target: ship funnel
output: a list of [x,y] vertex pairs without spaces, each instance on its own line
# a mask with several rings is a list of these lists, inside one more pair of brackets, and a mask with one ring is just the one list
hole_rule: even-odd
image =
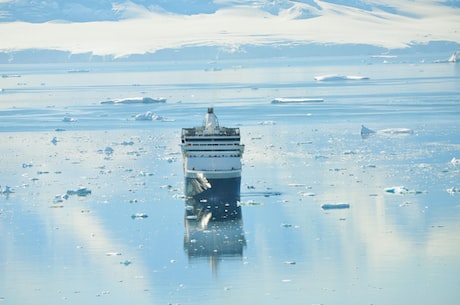
[[207,114],[206,114],[204,119],[203,126],[206,131],[211,134],[218,132],[219,126],[218,120],[216,115],[215,115],[212,107],[210,108],[208,108]]

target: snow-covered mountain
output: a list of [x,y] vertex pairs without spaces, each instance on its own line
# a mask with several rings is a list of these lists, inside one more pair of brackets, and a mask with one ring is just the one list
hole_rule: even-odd
[[[140,0],[123,1],[103,0],[44,0],[40,1],[32,0],[0,0],[0,22],[7,22],[20,21],[38,23],[59,20],[72,22],[109,21],[122,20],[133,16],[131,11],[135,7],[151,11],[186,15],[207,14],[212,14],[221,9],[232,7],[254,7],[274,15],[285,14],[289,12],[297,18],[308,18],[320,16],[323,8],[323,3],[328,3],[346,7],[354,8],[369,12],[376,11],[381,11],[391,14],[405,16],[413,16],[412,10],[401,9],[399,3],[408,1],[349,0],[325,0],[321,1],[311,0],[260,0],[256,1],[246,0]],[[410,6],[417,6],[423,3],[432,2],[440,6],[460,8],[460,1],[451,0],[449,1],[426,1],[412,2]]]
[[240,46],[295,46],[309,44],[349,44],[368,45],[392,49],[439,41],[460,43],[460,0],[421,0],[417,1],[401,0],[176,0],[133,0],[129,1],[99,0],[0,0],[0,53],[18,52],[29,49],[62,51],[77,54],[86,53],[117,56],[151,53],[166,49],[179,49],[187,47],[222,47],[228,52],[244,52]]

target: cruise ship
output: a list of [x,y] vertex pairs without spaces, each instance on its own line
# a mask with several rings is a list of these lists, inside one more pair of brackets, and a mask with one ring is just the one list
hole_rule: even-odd
[[240,132],[238,128],[228,128],[219,126],[218,120],[214,112],[213,108],[209,108],[201,126],[182,129],[181,143],[184,165],[185,187],[185,212],[184,223],[185,227],[184,248],[190,259],[208,257],[215,272],[218,268],[218,262],[224,257],[242,257],[246,242],[244,234],[241,208],[239,204],[240,198],[241,168],[241,160],[245,145],[240,144]]
[[236,178],[241,177],[241,158],[244,151],[244,145],[240,144],[240,132],[239,128],[233,128],[221,127],[215,114],[213,108],[208,108],[207,114],[205,115],[202,126],[182,129],[181,142],[182,153],[184,160],[184,173],[187,178],[199,178],[204,175],[207,179]]
[[181,140],[185,181],[185,196],[201,203],[200,214],[212,213],[212,220],[222,220],[239,218],[241,208],[236,204],[240,197],[241,171],[242,167],[241,160],[245,147],[240,142],[240,128],[229,128],[220,126],[213,109],[209,107],[201,126],[182,129]]

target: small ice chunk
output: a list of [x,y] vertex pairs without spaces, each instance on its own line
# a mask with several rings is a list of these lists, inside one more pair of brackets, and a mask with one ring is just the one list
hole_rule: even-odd
[[65,195],[56,195],[53,201],[53,203],[60,203],[69,198],[69,195],[67,194],[63,194]]
[[284,264],[291,265],[296,265],[296,262],[294,261],[285,261]]
[[63,122],[74,122],[78,121],[77,119],[72,117],[66,116],[63,118]]
[[460,49],[458,49],[458,50],[454,52],[448,60],[448,62],[455,63],[460,62]]
[[321,205],[321,208],[325,210],[334,209],[346,209],[350,208],[350,204],[348,203],[326,203]]
[[396,186],[392,187],[389,187],[384,189],[385,192],[395,194],[406,194],[410,191],[409,190],[407,187],[403,186]]
[[311,197],[316,196],[316,194],[312,192],[307,192],[301,191],[303,192],[299,192],[299,195],[306,197]]
[[265,205],[265,203],[263,202],[251,200],[248,200],[243,202],[239,201],[237,203],[238,206],[252,206]]
[[114,151],[115,150],[111,147],[107,146],[104,150],[104,153],[107,155],[112,155]]
[[82,197],[87,196],[91,194],[91,190],[87,189],[89,188],[82,187],[76,190],[67,190],[66,195],[70,196],[73,195],[81,196]]
[[15,192],[8,186],[6,184],[5,186],[2,190],[1,188],[1,192],[0,190],[1,194],[7,195]]
[[447,192],[451,195],[454,195],[458,193],[460,193],[460,188],[452,187],[448,189],[447,188]]
[[411,190],[404,186],[395,186],[393,187],[389,187],[384,189],[384,191],[388,193],[401,195],[410,194],[420,194],[425,193],[425,191],[413,190]]
[[271,120],[267,120],[265,121],[260,122],[257,124],[262,125],[276,125],[276,122]]
[[119,144],[121,145],[127,146],[130,145],[134,145],[134,142],[132,141],[124,141]]
[[369,137],[371,135],[376,133],[375,131],[368,128],[363,125],[361,125],[361,136],[364,137]]
[[136,115],[134,115],[134,119],[138,121],[146,120],[150,120],[151,122],[153,115],[154,117],[154,113],[150,112],[152,111],[148,111],[144,113],[140,113]]
[[378,133],[390,135],[404,135],[413,134],[413,130],[408,128],[386,128],[388,129],[383,129],[378,131]]
[[144,213],[136,213],[130,216],[132,217],[130,218],[135,219],[143,219],[148,218],[148,215]]

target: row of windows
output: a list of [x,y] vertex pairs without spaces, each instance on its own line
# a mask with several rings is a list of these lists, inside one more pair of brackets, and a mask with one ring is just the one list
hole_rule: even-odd
[[216,137],[212,138],[208,137],[209,138],[187,138],[182,140],[189,142],[196,141],[210,141],[208,142],[215,141],[240,141],[240,137]]
[[191,154],[186,157],[191,158],[229,158],[231,157],[236,158],[240,158],[241,156],[240,154],[236,154],[228,155],[229,154],[221,155],[197,155]]
[[237,154],[241,155],[240,150],[231,150],[233,151],[225,150],[188,150],[184,153],[189,154],[208,154],[212,153],[216,154],[217,153],[221,154],[225,153],[230,154]]
[[212,143],[207,142],[195,143],[188,143],[187,141],[186,145],[189,146],[239,146],[240,144],[239,142],[227,143]]

